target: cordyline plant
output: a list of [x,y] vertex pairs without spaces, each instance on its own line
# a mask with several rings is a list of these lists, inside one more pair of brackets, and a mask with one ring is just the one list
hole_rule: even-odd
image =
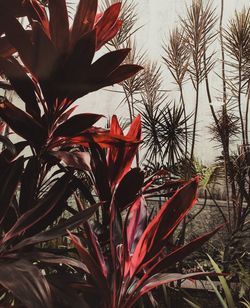
[[[215,233],[218,229],[204,235],[183,246],[176,247],[171,244],[171,238],[178,225],[195,204],[199,178],[194,179],[178,189],[175,193],[167,202],[163,204],[161,209],[152,220],[148,223],[147,207],[145,199],[152,188],[151,186],[156,179],[156,175],[144,183],[143,174],[138,167],[128,170],[124,167],[125,174],[112,192],[108,210],[109,217],[108,222],[108,237],[106,246],[99,242],[91,224],[85,222],[83,230],[76,234],[69,232],[69,236],[77,249],[81,260],[88,269],[89,273],[81,284],[72,282],[71,287],[77,289],[85,294],[85,299],[90,307],[133,307],[140,298],[158,286],[178,280],[204,275],[204,273],[181,274],[168,272],[178,262],[197,249]],[[102,164],[98,165],[100,174],[103,167],[109,169],[107,159],[102,159]],[[83,208],[82,204],[78,201],[79,208]],[[96,162],[96,156],[92,159]],[[171,186],[175,183],[167,183]],[[119,129],[116,122],[116,128]],[[116,162],[115,158],[112,162]]]
[[[1,84],[13,89],[24,102],[25,112],[2,96],[0,106],[0,116],[24,141],[13,144],[9,141],[5,145],[9,145],[0,154],[0,198],[1,202],[0,217],[0,306],[5,307],[132,307],[142,296],[158,286],[182,279],[203,276],[204,272],[185,275],[178,273],[174,274],[169,272],[176,263],[198,248],[218,230],[210,232],[181,247],[171,246],[171,238],[178,225],[195,203],[198,183],[198,177],[183,185],[183,181],[168,181],[158,186],[155,181],[163,174],[158,173],[146,179],[140,169],[131,167],[141,141],[141,124],[139,115],[133,122],[126,136],[114,115],[109,131],[92,126],[102,117],[96,114],[79,114],[71,116],[76,107],[71,105],[79,98],[103,87],[118,83],[134,75],[142,67],[130,64],[122,64],[130,49],[112,51],[94,61],[95,52],[116,35],[121,25],[119,17],[120,3],[112,4],[103,14],[97,14],[97,0],[80,1],[71,29],[69,25],[65,0],[48,1],[49,16],[37,0],[12,1],[10,11],[6,2],[0,0],[0,72],[10,82]],[[169,199],[154,218],[150,219],[147,212],[146,197],[151,196],[161,190],[167,192]],[[53,247],[52,240],[67,235],[79,253],[79,257],[71,258],[76,249]],[[78,170],[82,171],[91,184],[87,184],[75,176]],[[21,15],[27,17],[28,26],[25,30],[18,20]],[[24,157],[20,154],[28,145],[31,150],[30,156]],[[70,205],[69,198],[74,192],[76,197],[74,206]],[[91,222],[86,221],[96,212]],[[80,191],[80,197],[76,195]]]
[[[44,10],[36,1],[28,1],[30,6],[28,17],[31,29],[25,30],[14,16],[2,10],[0,29],[5,33],[5,37],[19,54],[21,62],[14,57],[0,58],[0,69],[10,81],[14,89],[20,97],[24,101],[26,112],[16,107],[7,101],[2,102],[0,115],[14,131],[24,138],[37,154],[41,155],[63,145],[71,145],[76,143],[76,138],[72,141],[69,137],[82,135],[78,143],[88,142],[91,135],[94,140],[101,138],[103,143],[109,142],[107,134],[102,133],[98,134],[98,130],[86,131],[102,116],[91,114],[83,114],[74,116],[69,119],[70,114],[74,111],[74,107],[70,108],[76,99],[101,88],[121,81],[135,74],[141,67],[134,65],[120,65],[128,54],[129,48],[108,53],[93,62],[93,58],[96,51],[115,35],[121,26],[121,22],[118,18],[121,3],[114,4],[103,13],[96,15],[97,1],[80,1],[73,24],[72,28],[69,27],[66,5],[65,1],[49,1],[50,20]],[[57,13],[60,8],[60,17]]]

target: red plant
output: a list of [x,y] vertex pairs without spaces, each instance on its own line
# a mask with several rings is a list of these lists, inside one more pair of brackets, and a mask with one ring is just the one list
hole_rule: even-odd
[[[33,185],[37,182],[30,177],[30,168],[35,168],[34,159],[30,161],[25,173],[23,174],[24,159],[22,157],[9,164],[1,165],[0,184],[1,182],[0,196],[1,200],[0,219],[0,306],[5,307],[15,298],[15,307],[19,307],[16,301],[23,303],[27,307],[52,307],[51,286],[49,281],[42,274],[37,266],[33,264],[33,260],[39,260],[40,264],[45,263],[49,263],[57,265],[63,262],[77,267],[84,268],[82,264],[70,258],[49,253],[45,250],[41,250],[33,245],[41,242],[51,240],[66,234],[66,230],[71,230],[91,217],[98,207],[98,204],[75,215],[47,230],[48,226],[55,222],[68,205],[67,200],[75,188],[69,175],[65,175],[55,181],[55,184],[42,196],[36,196],[37,187]],[[20,195],[17,188],[21,181]]]
[[[18,53],[22,63],[11,56],[7,58],[0,56],[0,70],[9,80],[14,89],[24,102],[26,113],[6,100],[2,100],[0,108],[0,115],[13,130],[27,141],[37,153],[42,153],[55,147],[68,145],[78,141],[85,142],[89,140],[89,134],[96,142],[99,130],[85,132],[100,118],[100,115],[83,114],[74,116],[68,119],[75,108],[69,109],[75,100],[87,94],[100,88],[118,83],[134,75],[141,67],[122,63],[129,52],[129,48],[110,52],[93,61],[95,51],[102,46],[115,35],[121,26],[121,22],[118,18],[121,4],[115,3],[102,14],[96,15],[97,7],[97,0],[80,1],[72,26],[69,28],[68,14],[65,1],[49,1],[49,19],[43,7],[36,0],[24,2],[30,24],[30,30],[25,30],[13,14],[8,12],[0,18],[0,29],[5,33],[4,37]],[[82,135],[80,139],[71,140],[70,137]],[[106,142],[110,142],[111,138],[106,136]],[[60,7],[60,14],[57,13]]]
[[[199,276],[205,273],[195,273],[186,275],[168,273],[176,263],[198,248],[215,233],[218,229],[204,235],[181,247],[173,247],[170,239],[178,225],[195,203],[198,183],[197,178],[182,186],[182,181],[168,181],[158,187],[155,182],[159,174],[146,179],[139,168],[131,168],[141,140],[141,126],[140,117],[135,118],[126,136],[114,115],[110,130],[104,130],[93,126],[102,116],[97,114],[81,114],[70,116],[74,110],[73,102],[88,93],[121,81],[134,75],[142,67],[122,64],[129,51],[125,49],[107,53],[94,62],[94,53],[116,34],[122,24],[119,19],[120,3],[113,4],[102,14],[97,14],[97,0],[80,0],[72,27],[70,28],[65,0],[48,0],[49,18],[43,7],[35,0],[12,0],[8,3],[0,0],[0,71],[8,80],[25,105],[25,112],[3,97],[0,103],[0,117],[24,140],[13,145],[13,151],[6,147],[0,154],[0,305],[4,307],[87,307],[130,308],[144,295],[156,287],[176,280]],[[169,195],[173,195],[162,207],[158,214],[149,222],[145,197],[160,190],[165,189]],[[71,258],[75,249],[55,247],[51,249],[43,244],[68,233],[82,260]],[[78,188],[87,202],[82,204],[79,195],[75,197],[77,209],[69,204],[68,199]],[[30,26],[25,30],[18,20],[18,16],[26,16]],[[91,184],[87,184],[76,176],[75,170],[81,170]],[[23,158],[20,154],[28,144],[32,149],[30,156]],[[86,221],[95,213],[96,217],[91,224]],[[58,221],[66,211],[68,217]],[[93,190],[97,193],[98,204],[95,200]],[[55,164],[60,168],[55,170],[51,169]],[[96,223],[102,221],[101,229]],[[19,58],[12,56],[17,51]]]
[[78,251],[81,259],[91,274],[79,285],[71,284],[86,294],[86,300],[91,307],[111,307],[128,308],[133,306],[141,297],[160,285],[183,279],[194,278],[205,274],[203,272],[188,274],[172,273],[168,271],[178,262],[197,249],[206,241],[217,232],[219,228],[200,237],[181,247],[172,247],[170,239],[178,225],[195,203],[198,184],[198,178],[191,181],[178,190],[162,207],[160,211],[146,227],[147,218],[144,198],[140,195],[130,204],[128,212],[124,221],[121,217],[120,211],[123,202],[121,188],[125,189],[126,193],[126,187],[123,182],[128,182],[126,177],[130,177],[130,189],[135,184],[141,183],[141,173],[139,169],[132,169],[122,180],[113,194],[111,204],[111,217],[109,225],[109,240],[106,248],[102,250],[89,224],[85,225],[85,236],[68,234]]

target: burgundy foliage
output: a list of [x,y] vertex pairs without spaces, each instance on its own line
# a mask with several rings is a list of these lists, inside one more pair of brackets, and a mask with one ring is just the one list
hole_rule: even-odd
[[[0,117],[23,140],[14,144],[5,136],[1,135],[0,142],[4,144],[0,157],[0,306],[37,308],[52,307],[91,307],[124,308],[134,307],[138,300],[158,286],[178,280],[198,277],[204,273],[183,274],[172,272],[176,264],[198,248],[220,228],[195,239],[184,246],[174,247],[171,242],[174,232],[187,213],[195,205],[198,186],[198,177],[187,183],[181,180],[172,181],[164,171],[145,178],[140,168],[133,165],[141,141],[141,120],[139,115],[132,123],[126,134],[121,128],[116,117],[112,118],[110,129],[104,129],[94,126],[103,115],[86,113],[72,115],[77,109],[73,102],[89,93],[125,80],[138,72],[142,67],[132,64],[122,64],[130,50],[126,49],[109,52],[94,60],[95,53],[118,33],[122,23],[119,17],[121,3],[114,3],[104,12],[97,15],[97,0],[80,0],[73,23],[69,26],[68,14],[65,0],[48,0],[48,12],[35,0],[0,0],[0,74],[5,78],[0,84],[5,89],[13,89],[24,103],[25,111],[19,108],[5,98],[1,96]],[[148,211],[147,198],[163,191],[167,198],[160,211],[152,218]],[[28,27],[23,28],[18,17],[27,17]],[[0,122],[0,134],[4,132],[5,124]],[[29,150],[25,156],[23,152],[27,146]],[[80,171],[81,177],[76,173]]]

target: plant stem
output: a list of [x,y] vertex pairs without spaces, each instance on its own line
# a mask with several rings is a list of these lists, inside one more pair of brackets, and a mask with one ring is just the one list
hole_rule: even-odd
[[220,23],[220,32],[219,30],[220,36],[221,47],[222,65],[222,73],[223,91],[223,101],[224,105],[226,105],[227,97],[226,78],[225,77],[225,52],[224,48],[223,31],[223,26],[224,8],[224,0],[221,0],[221,6]]
[[228,231],[230,231],[229,227],[227,223],[228,222],[226,217],[218,203],[217,203],[210,190],[208,189],[210,188],[207,188],[207,192],[208,192],[210,197],[214,203],[215,205],[218,209],[227,227]]
[[248,83],[248,88],[246,108],[245,121],[245,138],[247,146],[249,144],[248,133],[248,123],[249,113],[250,97],[250,80]]
[[[185,120],[187,119],[186,109],[185,104],[183,91],[182,84],[180,83],[178,83],[180,94],[180,98],[181,104],[182,102],[184,116]],[[188,134],[187,136],[188,130],[187,122],[186,120],[185,123],[185,158],[187,158],[188,148]]]
[[[134,92],[130,91],[131,103],[132,113],[133,119],[135,118],[134,105],[134,100],[133,93]],[[138,169],[139,167],[139,160],[140,162],[139,153],[139,148],[138,151],[136,153],[136,165]]]
[[[219,30],[220,38],[221,49],[222,65],[222,74],[223,94],[223,111],[224,113],[224,109],[226,113],[227,97],[227,89],[226,85],[225,68],[225,53],[223,35],[223,27],[224,7],[224,0],[221,0],[221,4],[220,23],[220,32]],[[227,145],[225,144],[226,142],[221,133],[222,145],[223,143],[224,159],[225,179],[226,193],[228,212],[228,216],[230,229],[230,231],[232,226],[231,223],[230,201],[229,186],[229,176],[228,167],[230,163],[229,149]]]
[[242,81],[242,60],[241,55],[239,60],[238,75],[239,80],[238,91],[238,106],[240,118],[242,134],[243,150],[245,150],[245,135],[244,131],[245,131],[244,125],[244,121],[242,112],[241,103],[241,99]]
[[193,130],[192,142],[191,153],[191,160],[193,160],[194,156],[195,139],[196,135],[197,121],[198,112],[199,98],[199,78],[196,78],[196,88],[195,86],[196,94],[195,111],[194,119]]

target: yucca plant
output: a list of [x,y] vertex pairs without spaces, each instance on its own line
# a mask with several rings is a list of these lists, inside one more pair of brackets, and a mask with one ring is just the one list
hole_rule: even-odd
[[195,143],[196,139],[197,121],[200,96],[200,86],[206,75],[214,66],[213,53],[208,56],[208,47],[214,39],[215,35],[213,31],[216,21],[215,12],[210,3],[204,6],[202,0],[197,1],[195,0],[187,10],[186,18],[181,18],[182,29],[186,46],[190,55],[190,58],[187,70],[190,76],[195,92],[195,105],[193,127],[193,132],[190,156],[192,160],[194,157]]
[[187,122],[191,117],[184,117],[184,111],[182,105],[178,106],[175,104],[168,104],[162,107],[163,103],[152,107],[148,104],[144,104],[144,109],[141,109],[142,119],[142,125],[144,133],[144,145],[147,149],[146,155],[148,159],[158,159],[170,167],[172,167],[185,156],[186,151],[185,142],[186,140],[190,141],[190,137],[191,131]]
[[[185,38],[184,31],[182,31],[178,28],[174,28],[170,33],[169,38],[169,43],[164,43],[164,54],[163,59],[175,81],[178,86],[180,94],[180,102],[182,105],[184,118],[188,118],[187,117],[185,102],[183,88],[183,86],[187,78],[187,74],[190,57],[190,53],[187,47]],[[188,149],[188,136],[186,136],[185,145],[185,154],[187,157]],[[186,131],[187,129],[187,122],[186,124]]]

